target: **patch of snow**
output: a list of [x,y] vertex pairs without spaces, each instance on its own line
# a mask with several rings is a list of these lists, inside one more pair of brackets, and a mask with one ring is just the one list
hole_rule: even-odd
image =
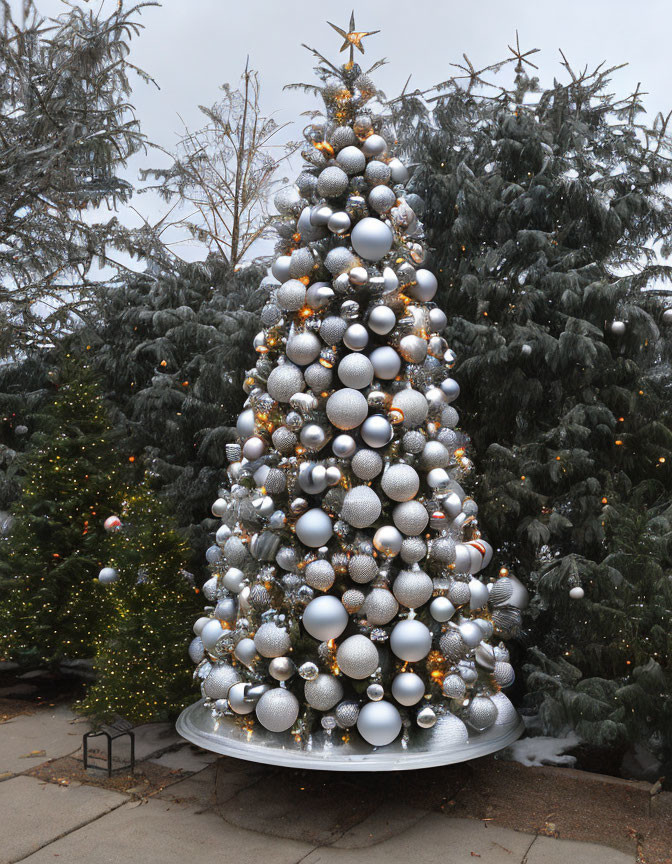
[[522,738],[512,744],[506,751],[507,757],[529,767],[546,765],[563,766],[573,766],[577,758],[565,752],[579,745],[581,739],[573,732],[570,732],[566,737],[554,737],[542,736]]

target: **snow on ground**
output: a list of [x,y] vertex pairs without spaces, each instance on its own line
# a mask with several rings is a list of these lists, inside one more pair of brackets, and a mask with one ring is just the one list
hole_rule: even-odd
[[506,751],[506,757],[527,766],[553,765],[558,766],[573,766],[576,761],[576,757],[565,752],[574,748],[580,743],[580,739],[574,732],[570,732],[566,737],[552,737],[542,736],[522,738],[512,744]]

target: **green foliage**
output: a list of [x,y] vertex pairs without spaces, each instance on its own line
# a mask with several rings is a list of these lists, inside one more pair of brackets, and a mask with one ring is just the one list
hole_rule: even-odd
[[104,539],[103,520],[119,508],[122,491],[118,469],[119,457],[115,450],[116,440],[93,372],[73,359],[66,359],[58,382],[44,407],[29,449],[21,461],[26,483],[12,509],[13,526],[0,543],[0,654],[27,664],[57,663],[63,658],[90,657],[100,619],[105,617],[107,603],[103,589],[94,579],[102,565],[100,554]]
[[[664,117],[645,124],[638,94],[620,101],[608,92],[610,69],[578,74],[544,89],[517,64],[514,88],[491,97],[446,81],[433,102],[416,95],[397,104],[397,129],[408,154],[418,163],[412,187],[425,201],[424,223],[434,250],[431,266],[441,275],[438,299],[450,319],[445,335],[458,357],[455,374],[462,386],[462,426],[471,436],[480,477],[475,491],[487,535],[497,550],[495,559],[510,566],[533,592],[532,614],[528,616],[526,687],[549,732],[571,723],[588,740],[601,743],[630,737],[669,754],[669,700],[660,684],[665,679],[669,695],[669,563],[665,524],[672,491],[672,339],[661,288],[672,272],[665,262],[672,233],[672,144]],[[569,588],[583,585],[586,601],[569,600]],[[633,540],[647,532],[661,541],[652,545]],[[612,328],[613,321],[625,323],[625,333]],[[630,536],[631,552],[622,545]]]
[[169,719],[192,699],[191,677],[185,659],[190,637],[190,623],[197,611],[196,595],[185,568],[189,553],[188,546],[180,537],[166,507],[144,483],[126,497],[120,512],[122,528],[109,536],[106,545],[108,564],[118,570],[120,579],[106,588],[110,611],[102,623],[95,647],[96,680],[78,709],[99,721],[109,721],[118,715],[135,723]]

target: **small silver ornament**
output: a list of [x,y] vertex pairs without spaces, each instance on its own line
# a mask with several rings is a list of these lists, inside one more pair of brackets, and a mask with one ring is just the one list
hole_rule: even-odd
[[296,670],[294,662],[288,657],[274,657],[269,664],[269,673],[271,677],[278,681],[285,681],[292,677]]
[[368,199],[369,206],[376,212],[382,215],[389,213],[391,209],[396,205],[397,198],[393,190],[389,187],[385,185],[376,185],[369,194]]
[[319,673],[318,666],[314,663],[309,661],[304,663],[299,667],[298,672],[301,678],[307,681],[311,681],[316,679]]
[[[370,261],[377,261],[384,257],[391,250],[394,237],[389,227],[379,219],[366,217],[356,223],[351,233],[351,242],[356,253],[361,257]],[[367,170],[372,163],[368,163]]]
[[335,575],[333,567],[329,561],[319,559],[309,563],[305,570],[305,579],[308,585],[319,590],[326,591],[331,588],[335,580]]
[[352,388],[344,388],[333,393],[326,402],[326,411],[328,419],[336,428],[347,431],[356,428],[364,421],[368,413],[368,406],[366,398],[359,391]]
[[331,537],[333,533],[333,528],[331,520],[327,514],[321,509],[314,508],[301,515],[296,523],[295,528],[296,534],[298,538],[304,545],[315,548],[325,545]]
[[[371,447],[378,448],[385,447],[391,440],[394,433],[391,425],[387,418],[382,415],[373,415],[360,421],[361,425],[360,434],[365,443]],[[366,399],[362,397],[366,404]],[[368,403],[367,405],[367,414],[368,412]]]
[[375,491],[368,486],[363,485],[354,487],[347,492],[344,499],[340,514],[343,519],[355,528],[362,529],[370,526],[377,520],[382,510],[382,505]]
[[347,626],[349,619],[347,611],[339,599],[331,595],[322,595],[312,600],[305,609],[302,618],[302,622],[305,629],[312,637],[321,641],[326,641],[337,638]]
[[390,647],[393,653],[402,660],[409,662],[417,662],[427,656],[431,648],[431,634],[426,625],[416,619],[406,619],[396,624],[390,635]]
[[289,402],[293,395],[305,389],[305,382],[301,371],[295,366],[289,363],[285,363],[274,368],[269,375],[267,382],[267,389],[270,396],[278,402]]
[[479,731],[483,731],[492,726],[495,722],[497,718],[497,708],[490,698],[485,696],[476,696],[471,700],[467,714],[467,722],[474,728]]
[[416,565],[410,570],[401,570],[394,581],[392,589],[395,597],[401,605],[411,609],[416,609],[428,602],[433,592],[433,583],[431,578]]
[[218,663],[213,665],[211,670],[203,683],[203,692],[206,697],[214,699],[226,698],[230,688],[240,680],[240,676],[232,666],[226,663]]
[[401,550],[404,537],[395,526],[387,525],[378,529],[374,535],[373,542],[375,549],[386,557],[395,557]]
[[346,729],[350,728],[356,725],[360,709],[359,703],[353,700],[348,700],[339,703],[335,709],[335,715],[338,725]]

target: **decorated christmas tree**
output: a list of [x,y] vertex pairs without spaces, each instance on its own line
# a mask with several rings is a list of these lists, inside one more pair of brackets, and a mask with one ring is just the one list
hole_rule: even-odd
[[[490,566],[494,551],[481,535],[477,504],[464,489],[473,468],[454,404],[460,390],[450,371],[456,359],[442,334],[448,319],[433,301],[437,287],[418,214],[423,203],[404,189],[410,172],[394,154],[394,138],[376,104],[379,95],[370,77],[353,60],[364,36],[350,20],[349,31],[339,29],[351,59],[340,69],[314,51],[325,114],[315,114],[305,131],[304,166],[295,183],[276,195],[278,244],[262,318],[264,328],[253,341],[259,358],[243,384],[248,397],[237,424],[239,443],[228,446],[230,482],[211,509],[223,521],[207,554],[213,571],[203,590],[210,604],[197,622],[190,650],[204,699],[184,712],[177,726],[186,737],[217,750],[274,762],[273,748],[298,755],[354,758],[376,765],[374,747],[426,756],[391,765],[395,768],[455,761],[501,747],[521,733],[516,711],[502,690],[515,679],[503,639],[519,629],[527,592],[502,562]],[[254,743],[263,743],[262,755],[254,755]]]

